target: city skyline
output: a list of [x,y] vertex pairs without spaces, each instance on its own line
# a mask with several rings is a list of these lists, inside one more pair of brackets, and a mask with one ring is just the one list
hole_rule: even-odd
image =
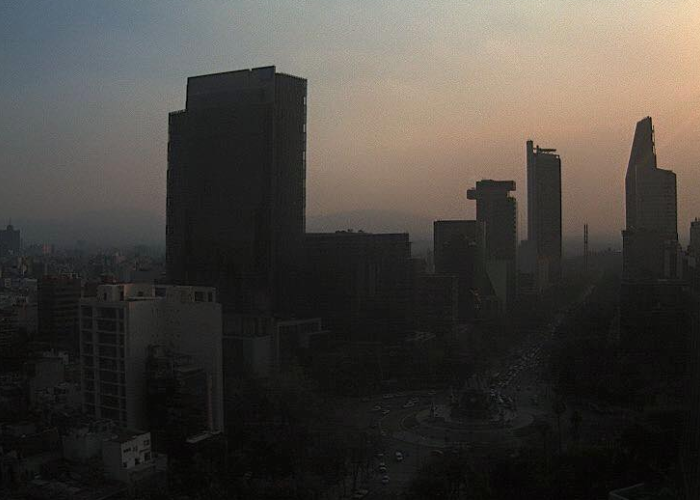
[[[167,130],[163,118],[182,103],[181,81],[188,75],[275,64],[283,72],[306,75],[313,90],[309,100],[307,214],[310,218],[363,209],[404,212],[428,219],[474,218],[474,208],[463,202],[462,192],[479,179],[512,179],[524,187],[525,173],[521,143],[532,136],[542,145],[555,144],[563,162],[564,237],[579,238],[584,221],[590,223],[592,247],[603,238],[621,247],[620,231],[624,226],[624,174],[630,146],[629,125],[650,114],[659,128],[664,165],[679,175],[679,238],[686,242],[690,223],[700,211],[700,202],[690,195],[699,181],[700,147],[695,140],[700,124],[691,104],[697,99],[698,70],[692,64],[700,50],[700,43],[692,31],[700,9],[685,2],[625,9],[624,2],[611,6],[562,6],[546,11],[525,5],[510,13],[498,5],[491,9],[453,5],[428,9],[415,4],[375,6],[384,16],[342,5],[322,14],[287,5],[233,9],[212,6],[175,13],[153,6],[136,9],[120,7],[21,9],[9,4],[2,7],[9,34],[1,57],[10,77],[2,85],[1,160],[5,175],[0,194],[0,212],[18,223],[28,219],[78,219],[83,213],[101,211],[93,220],[121,210],[138,211],[164,223]],[[165,48],[179,22],[203,36],[200,43],[188,38]],[[250,26],[267,26],[275,34],[262,42]],[[565,28],[567,15],[582,22],[572,34]],[[538,80],[544,68],[550,76],[544,94]],[[519,214],[520,240],[527,228],[524,211]],[[411,45],[402,44],[404,28],[411,27]],[[316,22],[321,29],[306,34],[304,23]],[[630,49],[635,41],[648,51],[638,55]],[[52,199],[52,211],[39,208],[45,198]],[[541,19],[550,21],[550,30],[539,30]],[[50,46],[60,49],[60,57],[50,58]],[[522,207],[526,204],[525,192],[515,193]],[[601,203],[588,203],[593,191]],[[652,18],[659,30],[648,30]],[[40,77],[50,71],[54,76],[49,80]],[[242,43],[228,45],[229,36]],[[652,78],[638,79],[650,70]],[[622,19],[626,30],[617,30]],[[163,57],[154,57],[160,47]]]

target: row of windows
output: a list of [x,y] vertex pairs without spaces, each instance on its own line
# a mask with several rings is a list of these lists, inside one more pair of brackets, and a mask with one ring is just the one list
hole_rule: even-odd
[[[125,424],[127,419],[126,418],[126,411],[122,410],[123,411],[102,406],[99,407],[101,417],[117,421],[120,421]],[[86,413],[96,415],[96,406],[93,404],[86,404],[85,409]]]
[[[121,308],[103,307],[95,308],[97,312],[97,317],[101,319],[117,319],[115,318],[124,319],[124,310]],[[93,307],[89,306],[81,306],[81,315],[85,318],[91,318],[93,315]]]
[[[114,333],[112,334],[108,333],[100,332],[96,335],[97,341],[101,344],[109,344],[116,345],[117,343],[123,347],[124,341],[124,335],[119,333]],[[82,340],[87,343],[93,342],[93,332],[88,330],[82,330]]]
[[[122,385],[126,383],[125,378],[125,374],[114,371],[100,370],[99,373],[99,381],[101,382],[118,383]],[[83,371],[85,382],[86,385],[91,383],[95,381],[95,371],[91,368],[85,368]]]
[[[103,320],[99,319],[96,320],[97,326],[97,330],[109,332],[124,332],[124,322],[120,321],[110,320]],[[93,329],[93,318],[83,318],[81,324],[82,328],[89,330]]]
[[[101,395],[100,398],[100,404],[107,407],[112,408],[126,410],[126,400],[115,396]],[[91,392],[84,392],[84,402],[88,405],[95,405],[96,398],[95,397],[95,393]]]

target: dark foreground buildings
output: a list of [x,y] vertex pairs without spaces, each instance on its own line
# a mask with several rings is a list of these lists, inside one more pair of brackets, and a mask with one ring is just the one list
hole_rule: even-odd
[[483,301],[492,294],[486,289],[485,264],[485,257],[486,251],[484,226],[482,222],[474,220],[441,220],[434,222],[433,234],[434,244],[435,274],[440,275],[451,275],[457,277],[458,313],[458,322],[466,322],[475,318],[484,305]]
[[349,231],[340,231],[333,233],[307,233],[305,240],[308,297],[304,309],[306,316],[321,316],[325,326],[333,331],[338,337],[350,340],[390,341],[403,334],[409,325],[411,260],[409,237],[408,233],[377,234]]
[[168,279],[175,283],[215,286],[219,292],[224,311],[247,313],[289,312],[297,283],[295,279],[302,249],[305,227],[306,124],[306,79],[275,72],[275,66],[192,77],[188,79],[186,109],[169,114],[166,253]]

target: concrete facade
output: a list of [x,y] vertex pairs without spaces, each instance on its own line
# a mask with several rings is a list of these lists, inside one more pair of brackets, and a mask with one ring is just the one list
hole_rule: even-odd
[[85,412],[97,418],[108,418],[123,427],[148,428],[146,400],[146,366],[149,345],[162,345],[177,351],[186,352],[207,372],[210,382],[210,411],[213,430],[223,430],[223,387],[221,306],[217,301],[215,289],[207,287],[168,286],[147,284],[99,285],[96,298],[81,300],[81,341],[80,345]]

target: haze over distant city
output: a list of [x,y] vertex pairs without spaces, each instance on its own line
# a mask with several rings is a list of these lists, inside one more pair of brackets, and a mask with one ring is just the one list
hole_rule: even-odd
[[400,2],[169,2],[165,3],[3,2],[0,6],[0,117],[0,219],[12,219],[28,242],[94,240],[110,243],[163,242],[168,112],[183,108],[187,76],[275,64],[280,71],[308,78],[307,224],[310,230],[348,225],[369,230],[410,230],[413,239],[428,239],[432,219],[474,218],[474,206],[466,200],[465,191],[481,178],[516,179],[521,239],[526,235],[525,140],[556,149],[562,157],[564,238],[579,238],[585,221],[590,224],[592,244],[620,246],[624,217],[624,178],[636,121],[650,114],[654,120],[659,165],[678,174],[679,234],[686,241],[689,221],[700,214],[700,198],[693,196],[700,181],[700,34],[700,4],[688,1],[650,2],[628,1],[549,3],[544,9],[539,2]]

